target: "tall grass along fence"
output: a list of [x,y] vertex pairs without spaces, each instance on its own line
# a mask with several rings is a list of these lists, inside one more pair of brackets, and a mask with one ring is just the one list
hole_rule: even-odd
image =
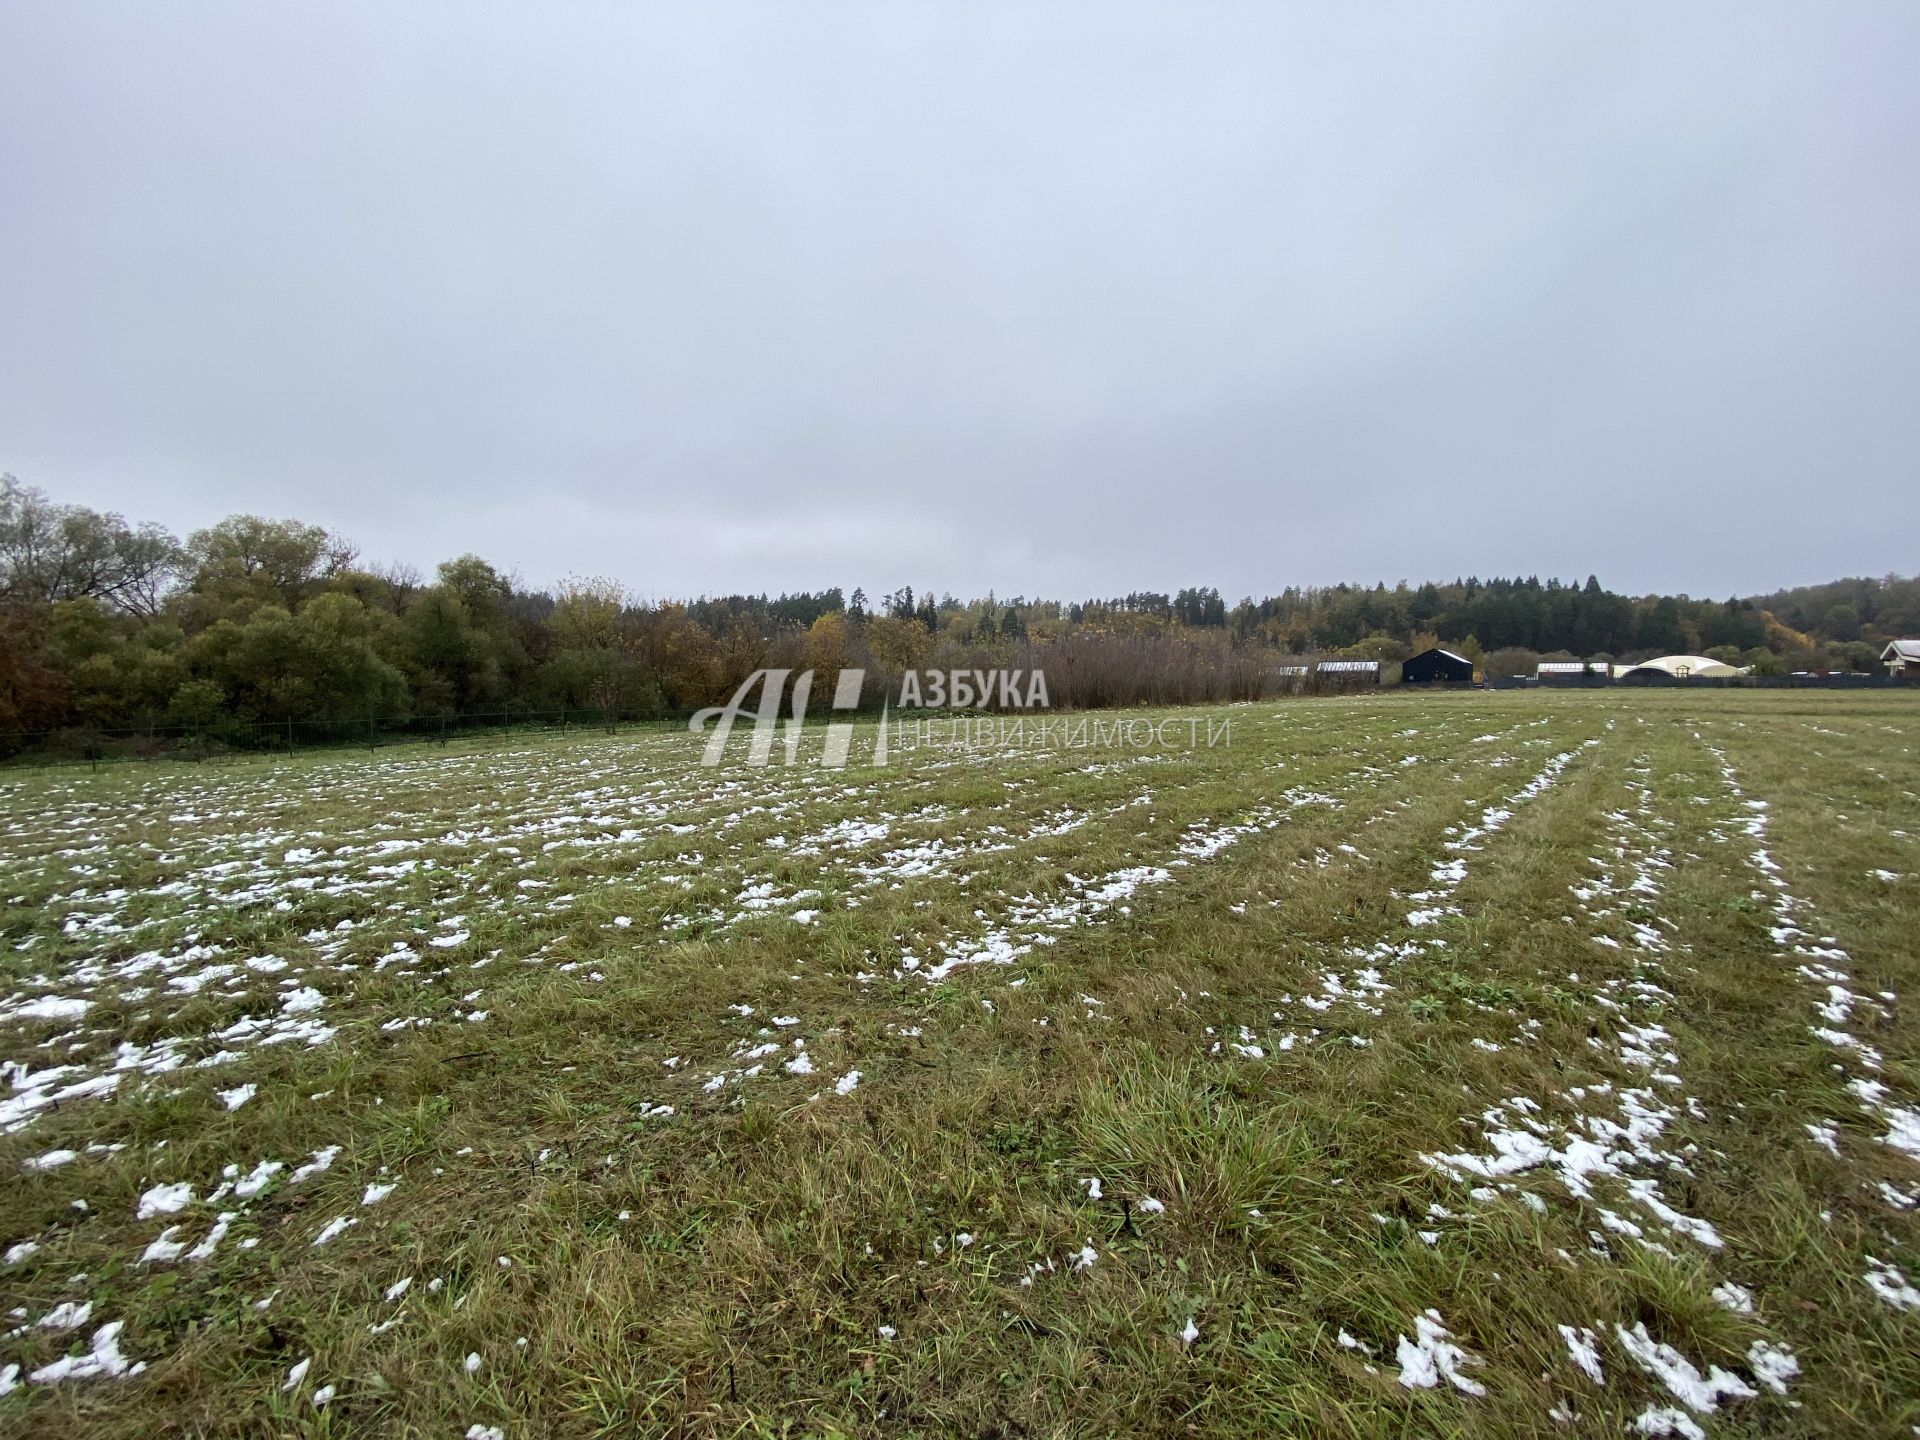
[[511,710],[443,715],[339,717],[244,721],[222,718],[200,724],[107,729],[76,727],[44,732],[0,732],[0,762],[12,766],[103,764],[149,760],[202,761],[219,758],[326,750],[376,749],[396,744],[443,744],[453,740],[508,740],[515,737],[588,731],[685,730],[691,712],[640,717],[604,710]]

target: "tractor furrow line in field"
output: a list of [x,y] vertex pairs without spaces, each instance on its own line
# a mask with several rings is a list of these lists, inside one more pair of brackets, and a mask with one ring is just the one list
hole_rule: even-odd
[[[0,999],[0,1026],[11,1021],[43,1034],[50,1021],[76,1025],[41,1039],[26,1054],[1,1061],[0,1133],[20,1128],[50,1109],[117,1093],[128,1080],[166,1076],[174,1084],[196,1072],[228,1067],[254,1047],[324,1045],[352,1018],[359,992],[370,977],[427,987],[453,978],[461,1001],[443,1019],[472,1025],[489,1018],[481,970],[501,956],[473,940],[477,920],[525,902],[482,898],[487,876],[421,850],[454,835],[464,844],[483,843],[494,828],[480,823],[433,840],[378,835],[397,828],[384,818],[356,831],[328,833],[329,850],[297,846],[284,856],[289,867],[345,864],[322,854],[358,856],[379,879],[378,887],[344,881],[327,893],[354,894],[355,916],[303,934],[301,947],[281,945],[284,954],[249,954],[247,948],[190,933],[187,944],[141,951],[116,960],[83,953]],[[792,848],[802,863],[819,860],[823,877],[842,858],[862,889],[907,883],[945,872],[960,861],[1026,847],[1059,837],[1087,822],[1088,814],[1065,807],[1028,821],[987,825],[979,837],[951,833],[958,812],[935,804],[867,820],[816,824]],[[228,1012],[203,1032],[135,1041],[84,1023],[99,1004],[145,1008],[133,1018],[165,1022],[183,1006],[211,1002]],[[773,913],[805,924],[819,913],[804,907],[820,882],[782,887],[745,881],[728,923]],[[895,822],[950,830],[934,840],[940,864],[918,865],[897,851],[872,864],[858,858],[862,848],[885,837]],[[382,888],[432,873],[453,884],[423,911],[376,904]],[[224,909],[190,887],[172,890],[174,927],[218,924]],[[505,959],[571,972],[579,966],[550,956],[552,937],[526,954]],[[501,845],[492,850],[495,866],[512,875],[536,864],[517,847]],[[431,1015],[399,1013],[374,1017],[382,1030],[432,1025]],[[668,824],[639,833],[607,832],[640,844],[694,827]],[[510,894],[540,903],[551,882],[524,877]],[[719,784],[735,806],[754,809],[742,780]],[[568,790],[569,798],[611,803],[609,786]],[[667,896],[694,882],[676,872],[655,877]],[[1151,792],[1128,786],[1114,812],[1139,804]],[[626,915],[609,921],[643,943]],[[679,869],[701,871],[703,857],[695,853]],[[103,936],[77,935],[63,944],[90,944]],[[213,814],[226,815],[240,802],[229,797]],[[663,925],[656,946],[680,938]],[[296,836],[277,832],[269,838],[282,847]],[[35,1051],[58,1057],[51,1064],[28,1058]],[[256,855],[254,868],[272,868],[268,858]],[[617,815],[586,819],[611,826]],[[296,876],[294,890],[312,893]],[[260,851],[258,835],[245,846]]]
[[[1659,831],[1664,823],[1653,812],[1648,770],[1643,759],[1625,784],[1635,797],[1638,814],[1617,810],[1605,816],[1611,859],[1593,858],[1600,875],[1571,889],[1582,916],[1595,927],[1592,942],[1627,958],[1632,972],[1606,981],[1593,997],[1616,1031],[1611,1043],[1595,1032],[1587,1045],[1624,1075],[1643,1074],[1650,1083],[1618,1087],[1611,1082],[1576,1087],[1567,1093],[1573,1101],[1611,1103],[1614,1115],[1581,1114],[1559,1127],[1542,1121],[1540,1104],[1523,1096],[1481,1116],[1489,1148],[1481,1153],[1424,1154],[1423,1161],[1459,1180],[1494,1179],[1543,1168],[1555,1173],[1572,1196],[1591,1200],[1595,1176],[1621,1176],[1622,1166],[1687,1173],[1683,1156],[1660,1148],[1666,1130],[1684,1112],[1704,1119],[1694,1099],[1675,1106],[1661,1098],[1661,1090],[1683,1090],[1674,1038],[1657,1017],[1674,999],[1659,982],[1673,942],[1659,926],[1629,917],[1625,939],[1609,933],[1620,919],[1614,904],[1626,899],[1653,911],[1672,863]],[[1709,1222],[1677,1212],[1664,1197],[1656,1179],[1649,1176],[1627,1181],[1628,1199],[1670,1230],[1713,1250],[1722,1246]],[[1602,1206],[1598,1211],[1607,1230],[1659,1249],[1636,1225]],[[1605,1251],[1605,1237],[1593,1232],[1595,1250]],[[1511,1184],[1499,1184],[1495,1191],[1512,1192]]]
[[[1812,922],[1811,905],[1791,890],[1781,866],[1766,845],[1771,820],[1769,802],[1748,797],[1723,749],[1708,744],[1732,796],[1744,811],[1738,826],[1752,844],[1748,862],[1768,888],[1767,896],[1775,922],[1770,933],[1782,959],[1794,961],[1798,978],[1820,995],[1813,1003],[1817,1019],[1808,1030],[1835,1050],[1839,1064],[1849,1071],[1848,1088],[1871,1123],[1885,1127],[1882,1143],[1920,1162],[1920,1108],[1899,1101],[1884,1078],[1884,1055],[1856,1032],[1858,1010],[1884,1019],[1900,1001],[1897,992],[1886,990],[1867,996],[1852,988],[1855,983],[1846,968],[1853,960],[1833,936],[1821,936],[1805,927]],[[1920,1187],[1910,1192],[1881,1184],[1882,1198],[1899,1210],[1920,1206]],[[1824,1126],[1808,1126],[1813,1142],[1833,1148]]]
[[[1748,863],[1768,889],[1755,895],[1769,901],[1775,923],[1770,932],[1781,959],[1795,962],[1797,977],[1820,996],[1813,1002],[1817,1020],[1809,1024],[1810,1032],[1831,1047],[1835,1060],[1870,1127],[1885,1127],[1881,1142],[1911,1159],[1920,1160],[1920,1109],[1899,1099],[1884,1074],[1884,1056],[1854,1031],[1856,1010],[1866,1009],[1884,1016],[1899,1002],[1897,993],[1889,990],[1867,997],[1853,989],[1850,954],[1833,938],[1805,928],[1812,919],[1811,905],[1793,892],[1778,861],[1771,855],[1767,843],[1771,817],[1768,801],[1748,797],[1726,752],[1695,734],[1717,761],[1729,793],[1744,812],[1739,828],[1751,843]],[[1893,1262],[1868,1254],[1862,1280],[1877,1297],[1898,1310],[1920,1310],[1920,1288]],[[1891,1209],[1907,1212],[1920,1206],[1920,1183],[1902,1187],[1879,1179],[1870,1190]],[[1831,1123],[1808,1123],[1810,1141],[1838,1156],[1837,1130]]]
[[[1272,1020],[1278,1026],[1307,1025],[1305,1032],[1291,1028],[1269,1041],[1273,1048],[1288,1050],[1321,1038],[1321,1028],[1312,1023],[1340,1006],[1342,1013],[1377,1018],[1385,1013],[1385,997],[1395,989],[1385,976],[1394,968],[1412,960],[1440,955],[1450,947],[1447,938],[1435,932],[1444,919],[1464,913],[1454,900],[1467,877],[1470,857],[1484,851],[1521,809],[1552,789],[1579,756],[1600,744],[1597,737],[1551,755],[1522,787],[1481,807],[1467,822],[1448,827],[1442,843],[1449,856],[1429,867],[1428,888],[1405,896],[1418,906],[1407,913],[1404,927],[1369,947],[1351,946],[1344,954],[1357,964],[1327,966],[1318,977],[1318,993],[1282,995]],[[1235,1050],[1247,1058],[1258,1058],[1266,1047],[1245,1036]],[[1346,1033],[1345,1043],[1362,1047],[1372,1042],[1364,1034]]]
[[[1334,811],[1398,778],[1397,769],[1372,764],[1370,745],[1350,752],[1360,762],[1345,774],[1346,784],[1332,790],[1300,784],[1230,821],[1197,820],[1185,826],[1170,853],[1152,862],[1084,875],[1068,871],[1064,893],[1044,899],[1030,895],[1012,901],[1001,915],[965,937],[937,940],[932,960],[906,949],[900,956],[891,978],[937,986],[975,967],[1011,965],[1082,927],[1130,912],[1134,897],[1172,884],[1181,875],[1253,837],[1275,831],[1304,810],[1323,808]],[[735,1045],[725,1064],[699,1075],[701,1090],[713,1095],[732,1085],[785,1071],[806,1076],[814,1073],[804,1034],[782,1035],[763,1027]],[[1041,833],[1060,834],[1079,829],[1088,817],[1075,816]],[[1108,810],[1104,818],[1117,817],[1132,806],[1123,803]],[[754,1007],[743,1002],[734,1009],[746,1019]],[[864,970],[856,978],[865,983],[878,977]],[[1093,997],[1083,997],[1091,1008],[1102,1003]],[[857,1085],[864,1072],[848,1071]],[[910,1026],[901,1034],[919,1033]]]
[[[1724,1239],[1709,1221],[1685,1210],[1663,1189],[1662,1177],[1692,1178],[1693,1144],[1675,1145],[1669,1131],[1684,1119],[1707,1119],[1696,1098],[1686,1094],[1678,1043],[1660,1019],[1675,1001],[1665,984],[1668,964],[1691,955],[1692,946],[1658,910],[1675,862],[1668,838],[1675,826],[1656,809],[1649,756],[1635,759],[1624,782],[1633,805],[1606,813],[1603,852],[1589,860],[1597,873],[1569,888],[1594,945],[1627,961],[1630,969],[1603,982],[1592,995],[1598,1012],[1587,1043],[1596,1059],[1617,1077],[1569,1086],[1543,1103],[1525,1095],[1511,1096],[1477,1117],[1485,1145],[1477,1150],[1423,1153],[1422,1163],[1469,1189],[1469,1198],[1482,1204],[1512,1195],[1544,1214],[1550,1197],[1516,1182],[1523,1175],[1551,1174],[1577,1208],[1590,1207],[1601,1228],[1587,1230],[1588,1254],[1607,1261],[1623,1241],[1677,1260],[1677,1253],[1649,1227],[1716,1257],[1726,1252]],[[1726,1399],[1753,1399],[1764,1389],[1783,1395],[1800,1370],[1792,1350],[1772,1338],[1753,1341],[1746,1355],[1751,1382],[1711,1366],[1704,1385],[1698,1369],[1673,1347],[1656,1344],[1643,1327],[1613,1326],[1620,1353],[1666,1386],[1673,1401],[1698,1414],[1711,1413]],[[1605,1384],[1600,1342],[1608,1327],[1598,1319],[1590,1326],[1560,1325],[1573,1366],[1597,1385]],[[1751,1292],[1729,1278],[1713,1289],[1714,1300],[1731,1310],[1752,1313]],[[1637,1423],[1650,1434],[1684,1412],[1665,1403],[1650,1405]],[[1560,1249],[1564,1264],[1578,1263],[1572,1252]],[[1637,1218],[1606,1203],[1614,1197]]]
[[935,984],[970,966],[1010,964],[1037,945],[1053,945],[1061,933],[1115,910],[1127,914],[1125,903],[1140,891],[1170,884],[1180,871],[1230,849],[1250,837],[1275,830],[1303,809],[1318,807],[1342,811],[1350,801],[1396,779],[1395,770],[1363,761],[1344,776],[1348,784],[1337,793],[1309,786],[1292,786],[1274,801],[1257,805],[1233,822],[1196,821],[1183,832],[1172,853],[1154,861],[1085,877],[1069,874],[1067,895],[1048,902],[1028,897],[1016,902],[1004,919],[971,936],[941,943],[938,960],[929,965],[910,953],[902,957],[900,970]]
[[[1335,794],[1304,786],[1288,790],[1275,802],[1260,805],[1231,822],[1193,821],[1183,830],[1171,853],[1156,862],[1084,876],[1067,872],[1065,893],[1045,900],[1031,895],[1011,901],[1004,915],[964,938],[937,941],[938,959],[928,963],[911,951],[903,951],[892,974],[895,980],[915,979],[934,987],[973,967],[1010,965],[1041,947],[1050,947],[1076,928],[1100,923],[1106,917],[1129,914],[1134,896],[1172,883],[1180,873],[1214,858],[1253,835],[1275,830],[1304,808],[1342,809],[1350,795],[1364,792],[1375,780],[1361,768],[1348,775],[1361,783]],[[709,1094],[782,1070],[803,1076],[814,1073],[803,1036],[781,1037],[763,1028],[735,1046],[727,1064],[699,1075],[700,1089]],[[844,1095],[865,1076],[854,1068],[841,1077]],[[862,970],[855,978],[865,984],[878,977]],[[742,1003],[734,1009],[750,1016],[753,1007]]]

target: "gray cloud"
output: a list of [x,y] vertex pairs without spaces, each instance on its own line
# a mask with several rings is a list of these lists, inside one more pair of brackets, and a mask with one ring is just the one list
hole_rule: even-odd
[[837,584],[1067,595],[1215,582],[1231,596],[1336,580],[1540,572],[1710,595],[1913,565],[1920,427],[1920,13],[1909,4],[1350,7],[846,4],[828,7],[70,5],[27,0],[0,12],[0,466],[66,497],[189,528],[239,509],[319,520],[356,538],[370,557],[428,563],[471,548],[544,583],[571,572],[616,574],[655,595]]

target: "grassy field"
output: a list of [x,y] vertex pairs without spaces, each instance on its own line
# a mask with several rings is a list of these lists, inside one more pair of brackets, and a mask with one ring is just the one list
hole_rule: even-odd
[[687,734],[0,777],[0,1250],[0,1432],[17,1436],[1180,1435],[1920,1434],[1920,1015],[1920,709],[1909,696],[1726,691],[1360,697],[1231,708],[1231,743],[1186,748],[1186,711],[1153,748],[895,751],[887,767],[703,767]]

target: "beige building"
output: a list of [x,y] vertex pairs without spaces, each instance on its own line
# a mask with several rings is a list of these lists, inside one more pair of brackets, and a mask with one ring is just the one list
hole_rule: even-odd
[[1749,667],[1735,667],[1709,657],[1694,655],[1668,655],[1631,665],[1614,665],[1613,674],[1616,679],[1636,674],[1644,676],[1651,672],[1660,672],[1677,679],[1694,678],[1730,678],[1748,673]]

